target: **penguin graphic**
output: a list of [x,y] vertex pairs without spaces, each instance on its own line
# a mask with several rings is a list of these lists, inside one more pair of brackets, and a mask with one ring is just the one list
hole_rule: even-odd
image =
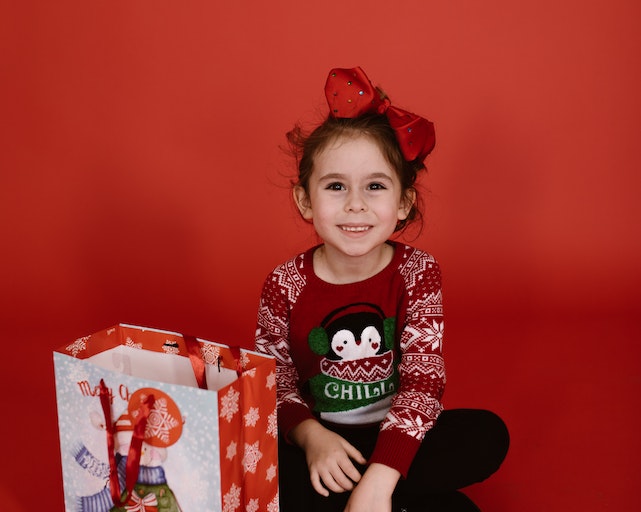
[[360,417],[371,412],[376,415],[379,410],[388,408],[392,395],[398,386],[398,375],[394,362],[395,318],[386,316],[380,307],[372,303],[360,302],[338,308],[325,317],[320,326],[313,328],[308,337],[308,344],[313,353],[323,357],[320,362],[320,373],[309,379],[310,388],[315,400],[315,409],[322,418],[343,423],[342,418],[352,415],[356,409],[361,409],[358,413]]

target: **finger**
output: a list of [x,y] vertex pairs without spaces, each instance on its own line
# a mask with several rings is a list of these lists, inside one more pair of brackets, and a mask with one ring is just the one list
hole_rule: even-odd
[[[344,472],[340,464],[332,471],[331,476],[336,484],[341,490],[337,490],[331,489],[335,492],[342,492],[349,491],[353,490],[354,486],[353,480]],[[356,470],[356,475],[360,478],[360,474]],[[352,469],[355,469],[352,465]],[[351,466],[351,463],[348,464]]]
[[326,488],[335,493],[341,493],[346,490],[343,486],[338,483],[332,474],[328,473],[320,474],[320,478],[322,483]]
[[322,468],[317,471],[321,484],[331,491],[337,493],[341,493],[353,489],[354,485],[352,481],[345,475],[338,464],[337,464],[330,467]]
[[367,461],[360,451],[352,445],[345,440],[344,447],[346,452],[350,458],[358,463],[363,465],[367,463]]
[[358,483],[361,478],[361,474],[357,468],[352,464],[351,460],[347,459],[347,461],[341,464],[340,463],[340,468],[343,474],[349,479],[350,483],[350,491],[352,487],[354,482]]
[[323,496],[328,497],[330,492],[325,488],[321,482],[320,476],[319,476],[318,472],[314,471],[310,471],[310,479],[312,486],[317,493]]

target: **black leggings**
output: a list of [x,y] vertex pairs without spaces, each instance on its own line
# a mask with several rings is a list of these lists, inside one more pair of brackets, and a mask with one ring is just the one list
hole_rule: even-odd
[[[499,417],[490,411],[470,409],[443,410],[434,427],[426,435],[409,470],[407,478],[399,481],[393,496],[393,510],[411,512],[425,510],[432,512],[476,511],[480,510],[468,498],[457,490],[474,483],[483,481],[497,470],[506,456],[509,444],[509,436],[506,426]],[[279,465],[280,507],[281,512],[307,511],[312,512],[343,512],[350,493],[330,493],[328,498],[320,496],[311,485],[304,451],[279,439]],[[325,425],[349,441],[367,458],[371,455],[378,435],[378,427],[340,427]]]

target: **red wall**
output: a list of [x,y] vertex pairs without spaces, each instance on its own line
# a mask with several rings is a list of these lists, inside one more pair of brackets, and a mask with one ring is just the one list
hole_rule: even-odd
[[536,512],[543,510],[628,510],[638,505],[635,491],[641,464],[639,421],[641,314],[640,220],[641,6],[636,0],[515,2],[506,0],[325,2],[277,1],[104,2],[106,1],[0,2],[0,219],[1,239],[0,294],[4,352],[1,375],[4,459],[0,474],[0,498],[5,510],[25,511],[63,508],[52,365],[52,348],[120,321],[196,334],[201,337],[251,346],[261,280],[276,264],[315,241],[307,226],[298,220],[289,199],[290,162],[278,148],[294,121],[315,122],[324,110],[322,87],[329,68],[359,65],[401,105],[434,119],[438,142],[422,184],[427,223],[413,243],[436,254],[444,270],[447,319],[448,406],[490,407],[503,415],[512,430],[512,451],[497,476],[468,490],[484,510]]

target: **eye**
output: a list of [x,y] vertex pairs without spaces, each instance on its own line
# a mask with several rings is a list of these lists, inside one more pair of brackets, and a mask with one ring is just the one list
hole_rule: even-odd
[[332,182],[334,183],[330,183],[324,188],[327,190],[334,190],[336,191],[345,190],[345,188],[343,184],[339,182]]
[[346,329],[342,329],[337,332],[332,338],[332,347],[336,348],[335,347],[340,345],[355,344],[355,339],[354,334],[350,331]]
[[375,183],[370,183],[367,188],[369,189],[367,190],[384,190],[387,188],[384,184],[377,182],[373,182]]
[[376,327],[372,326],[367,326],[362,332],[361,336],[361,340],[365,342],[372,343],[377,343],[381,341],[381,336]]

